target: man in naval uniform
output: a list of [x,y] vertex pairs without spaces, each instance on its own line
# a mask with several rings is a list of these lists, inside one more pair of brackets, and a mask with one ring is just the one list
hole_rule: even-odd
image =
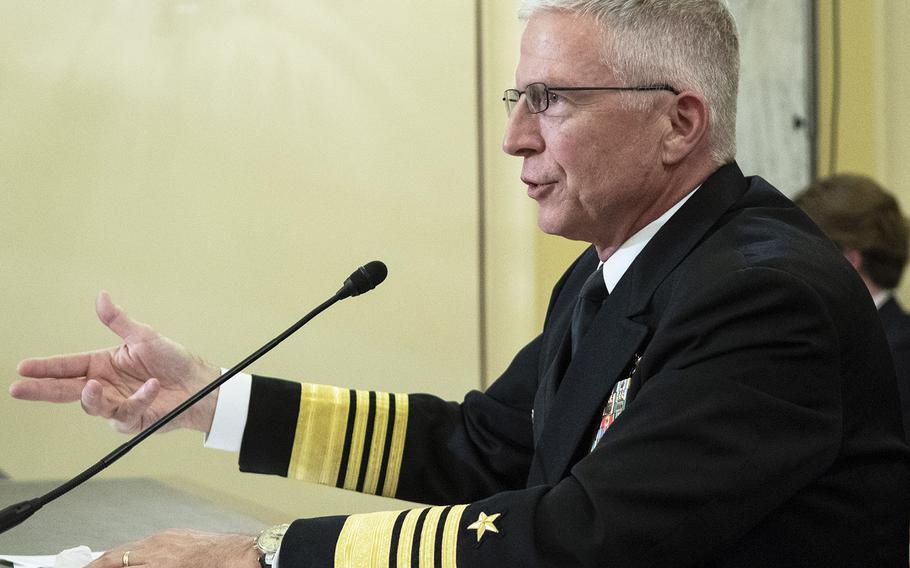
[[[240,449],[240,468],[430,504],[413,510],[298,519],[256,547],[251,536],[172,531],[107,552],[92,568],[197,566],[298,568],[311,566],[592,567],[907,566],[908,450],[902,438],[893,367],[872,301],[853,269],[801,211],[760,177],[745,178],[734,161],[738,57],[736,28],[723,0],[525,0],[520,14],[526,21],[514,86],[503,94],[509,115],[503,150],[523,160],[522,181],[539,207],[539,226],[545,232],[592,243],[555,285],[542,331],[485,392],[469,392],[460,404],[429,396],[359,391],[259,377],[239,378],[182,418],[180,425],[209,433],[209,444]],[[21,362],[14,397],[81,402],[87,413],[111,419],[124,431],[137,431],[220,372],[127,315],[102,295],[98,315],[124,342],[110,350]]]

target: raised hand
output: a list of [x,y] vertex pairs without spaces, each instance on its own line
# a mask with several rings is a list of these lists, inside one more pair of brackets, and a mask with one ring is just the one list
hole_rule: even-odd
[[[14,398],[59,403],[79,401],[87,414],[106,418],[116,430],[126,433],[138,433],[220,375],[220,370],[194,355],[181,345],[161,335],[148,325],[133,320],[119,307],[113,304],[107,292],[101,292],[96,302],[96,311],[100,320],[124,341],[118,346],[95,351],[24,360],[18,364],[18,373],[25,378],[10,385],[10,393]],[[178,417],[165,428],[186,427],[207,432],[211,426],[217,393],[213,393]]]

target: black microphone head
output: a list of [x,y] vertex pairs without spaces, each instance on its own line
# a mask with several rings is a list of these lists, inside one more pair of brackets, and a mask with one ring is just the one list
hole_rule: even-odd
[[388,272],[386,265],[380,261],[372,261],[360,267],[352,273],[337,294],[343,298],[362,294],[371,290],[384,281],[387,276]]

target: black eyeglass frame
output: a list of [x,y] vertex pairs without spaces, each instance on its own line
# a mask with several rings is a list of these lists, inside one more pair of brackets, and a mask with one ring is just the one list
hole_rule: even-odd
[[[537,82],[526,85],[525,90],[511,89],[505,89],[502,99],[506,106],[507,116],[510,116],[513,109],[518,103],[521,97],[534,85],[542,85],[544,94],[544,103],[542,108],[536,111],[532,109],[526,98],[526,103],[528,110],[531,114],[538,114],[544,112],[549,108],[551,91],[667,91],[679,96],[680,92],[669,84],[658,84],[638,86],[588,87],[572,87],[550,86],[542,82]],[[510,94],[515,94],[514,99],[509,97]]]

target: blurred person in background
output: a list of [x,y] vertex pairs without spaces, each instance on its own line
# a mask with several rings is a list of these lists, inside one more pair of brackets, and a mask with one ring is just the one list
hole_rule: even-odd
[[835,243],[859,274],[869,291],[877,308],[893,355],[900,395],[905,435],[910,436],[910,318],[895,298],[894,291],[901,279],[908,257],[908,224],[895,197],[870,178],[861,175],[841,174],[817,180],[794,200]]

